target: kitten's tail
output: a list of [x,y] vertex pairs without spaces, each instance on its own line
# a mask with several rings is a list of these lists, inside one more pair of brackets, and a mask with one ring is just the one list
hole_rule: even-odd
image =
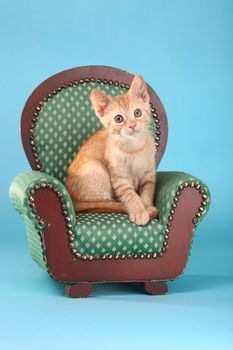
[[110,201],[94,202],[90,202],[86,201],[88,202],[74,202],[74,208],[76,212],[104,212],[113,213],[111,212],[120,213],[127,213],[126,209],[123,206],[121,202],[115,201]]

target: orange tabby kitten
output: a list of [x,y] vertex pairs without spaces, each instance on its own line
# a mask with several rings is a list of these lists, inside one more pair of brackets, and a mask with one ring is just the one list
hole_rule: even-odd
[[155,172],[156,172],[154,139],[149,129],[150,121],[150,112],[149,97],[145,82],[141,76],[136,75],[128,92],[120,96],[110,97],[103,91],[97,88],[92,90],[90,98],[96,114],[105,128],[94,133],[81,147],[77,155],[69,167],[66,183],[66,187],[72,199],[76,211],[93,212],[127,212],[131,221],[138,225],[145,225],[150,219],[158,216],[158,211],[153,205],[153,200],[155,188]]

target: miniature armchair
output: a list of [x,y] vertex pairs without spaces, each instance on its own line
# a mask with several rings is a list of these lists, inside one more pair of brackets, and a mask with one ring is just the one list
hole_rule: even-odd
[[[154,219],[144,226],[139,226],[129,221],[128,214],[116,213],[75,213],[70,197],[64,185],[67,169],[83,142],[97,130],[102,127],[91,106],[89,97],[92,89],[98,87],[104,90],[110,95],[117,95],[126,92],[134,76],[116,68],[100,66],[88,66],[71,69],[54,75],[37,87],[27,100],[21,117],[21,134],[23,146],[33,171],[19,174],[13,181],[10,187],[10,200],[25,222],[29,248],[33,259],[56,280],[64,284],[66,296],[79,297],[89,295],[95,282],[142,282],[147,293],[152,294],[163,294],[167,292],[166,281],[173,280],[182,274],[187,262],[195,229],[209,209],[210,195],[207,186],[200,180],[191,175],[181,172],[157,172],[156,191],[154,202],[160,213],[158,219]],[[156,153],[157,167],[164,152],[167,140],[167,121],[165,112],[160,100],[152,88],[148,85],[151,109],[151,129],[154,133]]]

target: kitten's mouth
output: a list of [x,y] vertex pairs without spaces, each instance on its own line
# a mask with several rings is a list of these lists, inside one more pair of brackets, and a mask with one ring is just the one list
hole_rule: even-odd
[[124,132],[123,134],[121,131],[120,136],[127,138],[131,138],[129,139],[135,138],[138,134],[140,130],[139,129],[135,130],[136,129],[132,130],[130,131],[132,132],[128,133]]

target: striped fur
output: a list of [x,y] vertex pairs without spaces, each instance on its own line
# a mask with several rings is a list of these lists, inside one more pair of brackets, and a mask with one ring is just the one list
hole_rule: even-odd
[[[158,211],[153,205],[153,200],[155,189],[155,178],[156,172],[154,139],[149,130],[150,116],[149,96],[143,78],[139,76],[135,76],[129,91],[123,95],[112,98],[99,89],[94,89],[91,93],[91,101],[97,116],[103,124],[103,129],[96,132],[84,143],[68,169],[66,187],[72,199],[76,211],[93,212],[127,212],[131,221],[139,225],[145,225],[150,219],[158,216]],[[142,115],[137,118],[134,114],[136,109],[141,109]],[[117,123],[114,117],[120,115],[124,119]]]

